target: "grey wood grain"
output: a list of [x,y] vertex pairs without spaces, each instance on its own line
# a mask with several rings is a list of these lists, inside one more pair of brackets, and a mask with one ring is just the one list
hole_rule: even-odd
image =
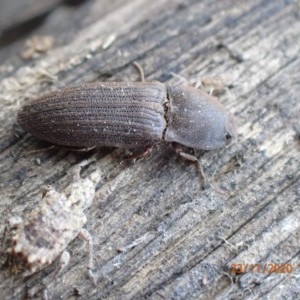
[[[87,275],[87,252],[85,243],[76,238],[68,247],[72,255],[70,264],[59,273],[55,272],[58,261],[30,277],[25,278],[11,273],[5,252],[1,255],[0,287],[2,299],[44,298],[125,299],[254,299],[260,298],[295,299],[300,297],[299,274],[300,183],[299,178],[300,124],[299,40],[300,29],[299,4],[293,0],[279,1],[174,1],[160,0],[153,2],[143,0],[117,1],[89,1],[75,9],[63,6],[52,12],[45,23],[30,34],[42,35],[49,34],[54,37],[54,45],[48,52],[30,61],[24,61],[17,55],[24,45],[24,40],[0,49],[0,56],[7,57],[0,69],[0,163],[1,217],[0,232],[4,233],[6,221],[10,216],[27,214],[38,204],[43,186],[50,184],[61,192],[71,183],[70,168],[85,159],[89,162],[82,172],[82,177],[89,177],[97,169],[101,170],[93,205],[84,212],[88,217],[87,228],[94,238],[96,287],[92,284]],[[134,163],[123,159],[123,150],[101,149],[87,153],[78,153],[59,148],[31,154],[31,152],[46,146],[32,137],[16,130],[16,117],[18,110],[31,97],[72,84],[97,81],[135,81],[138,77],[132,66],[132,61],[138,61],[144,68],[147,80],[167,81],[173,72],[191,81],[216,76],[224,80],[224,89],[217,97],[238,119],[239,135],[235,143],[224,149],[204,153],[197,153],[206,175],[212,184],[204,191],[200,191],[196,169],[181,161],[166,144],[157,147],[150,156]],[[284,267],[277,273],[272,273],[269,264],[291,265],[293,269],[290,274]],[[61,17],[75,15],[76,26],[62,25]],[[232,268],[232,264],[241,264],[244,270],[236,275]],[[9,247],[9,240],[4,240],[2,249]]]

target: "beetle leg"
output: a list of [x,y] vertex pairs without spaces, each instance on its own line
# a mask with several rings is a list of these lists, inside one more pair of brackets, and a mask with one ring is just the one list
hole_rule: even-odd
[[184,84],[188,84],[188,83],[187,79],[173,72],[170,72],[170,73],[173,77],[174,78],[173,81],[171,78],[170,82],[172,81],[172,85],[175,86],[179,86]]
[[71,147],[64,146],[60,146],[60,148],[61,148],[72,151],[77,152],[87,152],[92,150],[96,148],[96,146],[84,148],[85,147],[81,148]]
[[147,156],[150,154],[153,148],[152,146],[146,146],[145,148],[139,149],[141,151],[136,151],[132,152],[132,151],[128,154],[124,156],[124,159],[130,159],[137,160]]
[[193,163],[196,168],[198,172],[200,181],[200,185],[202,189],[205,189],[205,185],[206,179],[205,175],[203,171],[200,163],[197,157],[193,155],[187,153],[183,151],[183,149],[178,144],[174,143],[172,143],[172,146],[176,153],[186,160]]
[[215,95],[213,96],[219,95],[224,93],[226,89],[226,87],[230,87],[232,85],[233,79],[231,75],[223,74],[225,75],[206,77],[202,77],[197,79],[194,85],[195,88],[200,88],[200,89],[205,91],[211,95]]
[[[49,147],[32,150],[27,151],[21,156],[28,156],[30,155],[39,153],[44,152],[57,148],[57,146],[55,145],[50,145]],[[94,145],[94,147],[82,148],[69,147],[65,146],[60,146],[59,148],[71,151],[78,152],[87,152],[92,150],[96,148]]]
[[201,165],[198,159],[194,156],[190,154],[183,152],[179,152],[178,154],[183,158],[191,162],[195,165],[196,168],[199,173],[200,183],[202,189],[206,188],[205,187],[206,178],[201,166]]
[[50,146],[43,148],[37,149],[26,151],[20,156],[28,156],[34,154],[48,151],[56,148],[56,146],[54,145],[50,145]]

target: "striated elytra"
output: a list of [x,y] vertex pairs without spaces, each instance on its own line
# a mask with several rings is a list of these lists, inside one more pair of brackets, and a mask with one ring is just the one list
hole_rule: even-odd
[[163,142],[173,142],[180,145],[196,149],[211,150],[225,146],[236,134],[236,127],[234,119],[216,99],[202,91],[184,84],[174,85],[157,82],[101,82],[80,85],[49,93],[24,106],[18,113],[18,123],[27,131],[38,138],[57,145],[78,148],[86,148],[98,146],[112,146],[122,148],[137,148],[154,145]]

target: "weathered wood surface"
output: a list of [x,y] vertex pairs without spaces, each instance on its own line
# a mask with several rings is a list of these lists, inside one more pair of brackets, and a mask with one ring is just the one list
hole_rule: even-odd
[[[28,34],[24,33],[14,40],[4,36],[10,27],[22,29],[22,23],[30,21],[30,13],[21,18],[15,0],[16,13],[11,13],[11,20],[0,22],[3,42],[0,52],[0,144],[1,234],[9,217],[30,212],[37,205],[43,186],[50,184],[62,192],[71,181],[69,169],[85,159],[90,163],[82,172],[82,177],[88,177],[96,168],[101,170],[93,205],[85,212],[88,217],[87,227],[94,239],[96,286],[91,283],[86,272],[87,252],[85,243],[76,238],[67,248],[72,254],[70,264],[56,275],[57,262],[28,278],[12,274],[7,263],[7,255],[2,251],[0,281],[1,299],[47,298],[52,299],[143,299],[258,299],[296,299],[300,297],[299,271],[300,197],[300,126],[299,122],[300,112],[300,22],[299,1],[267,1],[263,0],[243,1],[226,0],[222,1],[168,0],[146,1],[103,0],[82,2],[79,6],[59,5],[59,1],[52,1],[52,6],[41,8],[40,14],[47,15]],[[152,155],[135,163],[122,160],[122,150],[102,149],[88,153],[76,153],[61,149],[29,154],[45,145],[29,135],[16,134],[16,117],[18,109],[32,97],[67,85],[98,80],[137,80],[137,75],[131,65],[135,59],[144,67],[147,80],[157,79],[165,82],[173,72],[190,80],[212,76],[219,76],[225,79],[225,92],[218,98],[238,119],[239,135],[237,141],[225,149],[198,154],[207,177],[216,184],[203,191],[199,190],[198,178],[194,168],[180,161],[167,145],[157,148]],[[54,37],[54,43],[48,52],[35,55],[29,60],[21,59],[20,54],[24,49],[26,40],[34,35]],[[231,266],[239,263],[251,264],[289,264],[293,266],[292,273],[271,273],[250,269],[240,274],[232,273]],[[2,250],[9,246],[9,241],[2,241]],[[33,9],[31,18],[36,18],[37,9]]]

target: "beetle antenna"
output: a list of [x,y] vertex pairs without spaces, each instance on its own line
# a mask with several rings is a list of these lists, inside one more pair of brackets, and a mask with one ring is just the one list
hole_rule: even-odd
[[139,74],[140,80],[141,82],[145,82],[144,72],[142,67],[141,66],[138,62],[135,61],[132,63],[133,65],[136,69]]

